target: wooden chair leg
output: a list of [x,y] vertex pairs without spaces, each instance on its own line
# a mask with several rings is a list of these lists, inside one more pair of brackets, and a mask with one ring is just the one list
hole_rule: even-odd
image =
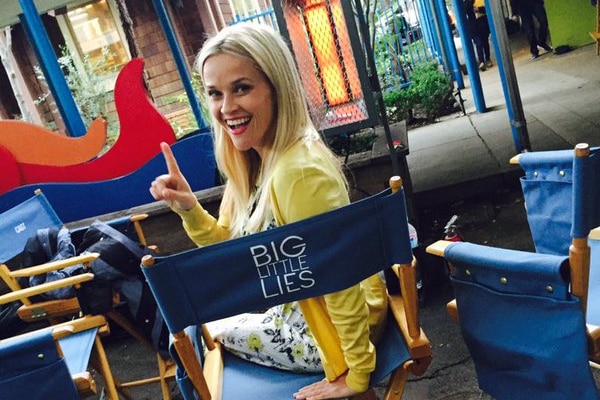
[[94,351],[97,363],[102,375],[103,379],[104,379],[105,389],[110,400],[119,400],[115,382],[110,368],[104,348],[99,337],[96,337],[95,340]]
[[163,400],[171,400],[171,396],[169,386],[167,380],[167,363],[157,352],[157,359],[159,372],[161,392],[162,392]]
[[406,384],[408,377],[408,371],[403,368],[397,368],[392,374],[389,381],[387,389],[382,400],[401,400]]

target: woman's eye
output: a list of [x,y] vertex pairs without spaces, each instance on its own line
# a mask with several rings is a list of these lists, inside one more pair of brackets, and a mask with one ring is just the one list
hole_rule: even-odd
[[244,93],[248,92],[251,88],[251,86],[247,84],[239,84],[234,87],[234,93]]
[[219,97],[222,94],[219,91],[215,90],[210,90],[207,92],[208,96],[208,97],[213,98]]

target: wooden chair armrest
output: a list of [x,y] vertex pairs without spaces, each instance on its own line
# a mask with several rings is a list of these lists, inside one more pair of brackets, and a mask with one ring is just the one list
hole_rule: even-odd
[[76,315],[81,311],[81,308],[77,297],[72,298],[41,301],[30,304],[24,304],[16,311],[20,319],[27,322],[31,322],[48,319],[49,320],[60,317]]
[[47,263],[35,266],[24,268],[10,272],[12,277],[17,278],[29,277],[49,272],[56,271],[61,269],[79,264],[88,264],[92,261],[96,260],[99,256],[99,253],[87,253],[87,254]]
[[442,257],[444,257],[444,255],[446,248],[454,242],[445,240],[438,240],[430,245],[426,248],[426,252],[430,254]]
[[77,275],[55,281],[42,284],[12,292],[0,296],[0,304],[3,304],[27,298],[53,290],[61,288],[80,284],[84,282],[92,280],[95,276],[91,273],[86,273]]

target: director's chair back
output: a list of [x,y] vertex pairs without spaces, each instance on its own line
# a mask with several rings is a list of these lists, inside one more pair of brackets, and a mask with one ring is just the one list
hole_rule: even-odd
[[[399,178],[393,178],[396,194],[389,190],[339,209],[304,220],[248,236],[164,257],[143,259],[144,272],[171,333],[177,358],[180,363],[179,378],[180,388],[186,399],[191,399],[194,392],[202,399],[288,399],[295,390],[321,379],[322,375],[293,374],[252,364],[228,355],[222,355],[220,345],[214,342],[204,327],[204,323],[240,313],[264,309],[280,304],[322,295],[347,288],[385,269],[390,296],[390,306],[395,318],[391,317],[385,338],[377,349],[377,369],[370,380],[375,383],[392,373],[385,399],[401,399],[408,372],[423,374],[431,359],[431,347],[419,325],[415,274],[409,238],[404,195]],[[194,349],[193,326],[202,327],[202,335],[209,351],[205,354]]]
[[596,271],[600,266],[600,257],[590,259],[590,247],[588,243],[588,236],[592,230],[600,225],[600,148],[591,148],[586,144],[577,144],[574,150],[567,150],[523,153],[510,162],[520,164],[526,174],[521,179],[528,221],[537,252],[547,254],[570,255],[571,261],[571,277],[574,294],[580,298],[585,308],[599,302],[598,297],[588,297],[588,290],[596,295],[600,289],[589,285],[590,268]]
[[56,213],[41,191],[36,191],[34,196],[14,207],[0,214],[0,258],[0,264],[3,264],[17,256],[22,252],[28,239],[36,234],[36,231],[41,228],[59,228],[63,225]]
[[451,280],[454,290],[461,332],[474,363],[480,388],[498,400],[527,400],[534,399],[567,400],[575,399],[595,400],[600,398],[590,370],[584,313],[581,300],[570,292],[569,257],[495,248],[463,242],[438,241],[429,247],[427,251],[445,257],[451,267]]

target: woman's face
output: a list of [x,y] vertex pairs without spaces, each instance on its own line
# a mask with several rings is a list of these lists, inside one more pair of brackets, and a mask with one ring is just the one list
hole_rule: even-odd
[[203,66],[203,77],[205,90],[208,95],[208,105],[213,119],[222,125],[237,149],[243,151],[255,149],[263,159],[271,144],[274,125],[275,105],[274,94],[269,83],[264,75],[247,59],[227,54],[221,54],[208,57]]

